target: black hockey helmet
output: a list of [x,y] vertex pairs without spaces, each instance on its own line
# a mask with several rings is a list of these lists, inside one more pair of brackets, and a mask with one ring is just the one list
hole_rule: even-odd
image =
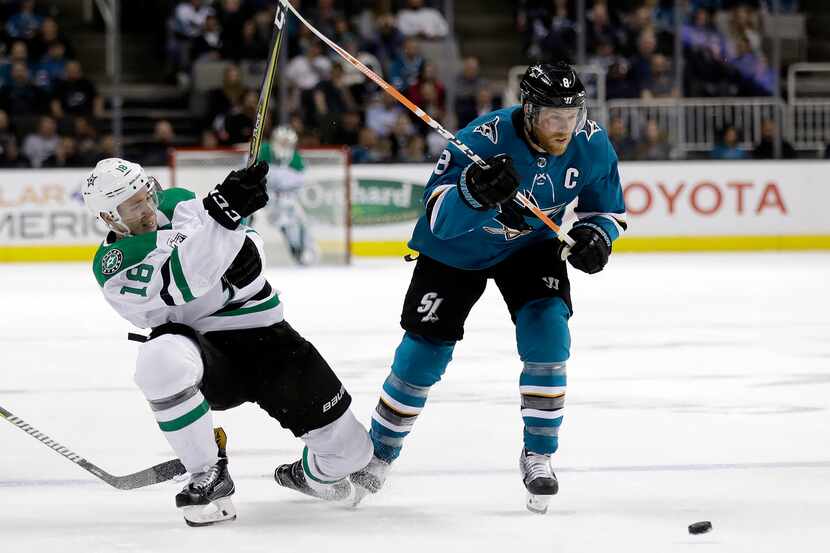
[[520,83],[520,98],[528,127],[532,132],[537,115],[543,107],[566,108],[580,108],[580,113],[578,117],[575,132],[579,131],[584,125],[587,117],[585,88],[575,71],[569,64],[562,62],[556,62],[551,64],[543,63],[531,65],[525,73]]

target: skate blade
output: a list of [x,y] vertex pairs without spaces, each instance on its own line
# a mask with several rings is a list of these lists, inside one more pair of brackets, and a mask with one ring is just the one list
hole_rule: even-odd
[[546,514],[552,495],[535,495],[528,492],[527,497],[526,508],[530,511],[537,514]]
[[184,507],[182,509],[184,518],[187,525],[193,527],[201,527],[236,519],[237,514],[231,498],[225,497],[214,501],[207,505],[200,505]]

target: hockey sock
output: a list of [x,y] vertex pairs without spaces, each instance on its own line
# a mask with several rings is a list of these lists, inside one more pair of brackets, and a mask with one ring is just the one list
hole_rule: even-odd
[[170,397],[149,401],[160,428],[171,446],[187,470],[192,473],[203,471],[205,466],[213,466],[218,460],[217,446],[214,439],[212,413],[205,398],[195,385]]
[[430,387],[441,378],[451,358],[455,342],[441,342],[429,339],[407,332],[396,352],[391,372],[383,384],[379,401],[373,414],[370,433],[374,446],[375,456],[389,463],[399,456],[405,438],[412,429],[418,416],[425,405]]
[[365,427],[356,419],[351,410],[347,410],[336,420],[323,427],[310,431],[301,437],[307,446],[303,452],[303,468],[310,480],[322,483],[332,483],[366,466],[371,460],[373,449]]
[[524,422],[524,445],[531,452],[543,454],[553,454],[558,449],[558,433],[563,419],[566,384],[566,363],[539,363],[525,362],[520,378],[521,412]]

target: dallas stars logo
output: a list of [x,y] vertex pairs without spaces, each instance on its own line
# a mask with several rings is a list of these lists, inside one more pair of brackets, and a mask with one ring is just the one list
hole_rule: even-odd
[[98,177],[95,175],[90,175],[87,179],[87,185],[90,189],[93,185],[94,186],[95,181]]
[[101,272],[105,275],[111,275],[116,273],[121,267],[123,260],[123,253],[118,249],[112,249],[101,259]]

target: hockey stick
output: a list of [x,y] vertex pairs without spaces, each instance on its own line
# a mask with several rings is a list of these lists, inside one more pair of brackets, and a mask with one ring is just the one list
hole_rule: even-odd
[[[306,20],[287,0],[277,0],[294,14],[309,30],[347,61],[412,112],[444,138],[453,144],[479,166],[485,169],[489,168],[486,162],[471,149],[435,120],[365,65],[323,34]],[[570,246],[574,246],[574,240],[562,232],[561,228],[521,193],[519,192],[515,195],[519,202],[556,233],[558,238]]]
[[122,490],[131,490],[167,481],[186,472],[185,468],[178,459],[169,460],[138,472],[122,476],[116,476],[109,473],[85,459],[71,450],[55,441],[10,412],[0,406],[0,416],[64,457],[115,488]]
[[286,13],[282,5],[278,3],[276,7],[276,11],[266,71],[263,77],[257,108],[256,117],[249,147],[247,166],[249,167],[256,163],[259,153],[268,112],[279,59],[280,49],[282,41],[282,31],[286,18]]

